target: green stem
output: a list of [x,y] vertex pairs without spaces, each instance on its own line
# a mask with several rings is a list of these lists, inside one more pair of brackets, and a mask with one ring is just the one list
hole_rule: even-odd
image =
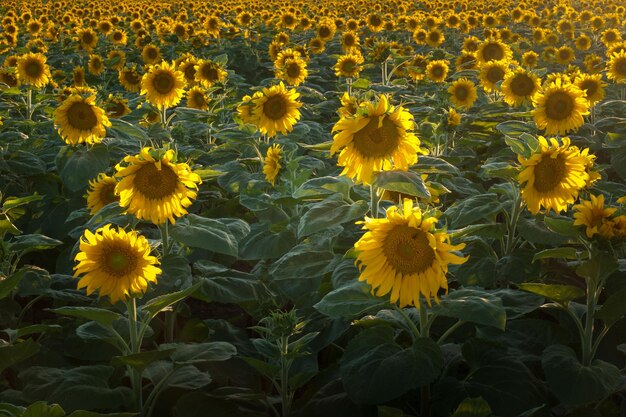
[[393,308],[405,319],[405,321],[409,327],[411,329],[414,340],[420,338],[421,336],[420,330],[417,327],[411,318],[405,313],[403,309],[399,307],[395,304],[393,304]]
[[164,128],[164,129],[167,128],[167,107],[165,106],[163,106],[161,114],[161,121]]
[[428,312],[426,306],[424,302],[420,302],[420,307],[419,305],[420,311],[419,317],[420,319],[420,333],[422,337],[427,338],[429,337],[429,328],[430,326],[428,320]]
[[175,372],[176,368],[171,369],[159,382],[153,389],[147,398],[145,404],[148,410],[145,417],[150,417],[152,414],[157,401],[157,399],[163,387],[172,374]]
[[282,413],[282,417],[289,417],[291,412],[290,411],[291,405],[289,385],[289,366],[287,358],[288,352],[288,337],[281,337],[281,391]]
[[507,226],[508,231],[506,244],[505,255],[511,255],[515,247],[515,236],[517,225],[520,215],[523,210],[524,205],[523,201],[518,194],[514,201],[511,215],[509,224]]
[[457,329],[466,322],[462,320],[458,320],[458,321],[445,331],[438,340],[437,342],[439,345],[443,344],[448,337]]
[[32,100],[32,90],[29,86],[27,89],[27,116],[28,120],[32,120],[32,114],[33,112],[32,107],[33,109]]
[[163,252],[162,254],[164,259],[167,255],[168,255],[171,248],[170,249],[169,243],[169,239],[168,220],[166,219],[165,223],[161,225],[159,225],[159,228],[161,233],[162,243]]
[[582,364],[585,366],[589,366],[593,358],[593,343],[594,319],[596,304],[596,283],[590,279],[587,282],[587,307],[585,319],[584,336],[582,350]]
[[347,80],[348,94],[351,98],[352,96],[352,83],[353,81],[351,77],[348,77]]
[[609,326],[605,326],[597,337],[594,343],[593,344],[591,352],[591,360],[592,358],[592,361],[596,354],[598,348],[603,339],[606,335],[608,332],[610,328]]
[[[141,349],[141,345],[139,341],[137,329],[137,316],[136,299],[133,296],[127,303],[127,307],[129,319],[129,328],[131,353],[134,354],[140,353]],[[132,384],[138,409],[141,414],[142,410],[142,406],[143,402],[142,397],[142,381],[141,370],[130,366],[130,371]]]
[[378,204],[377,187],[372,184],[370,186],[370,207],[372,218],[378,218],[378,208],[379,210]]

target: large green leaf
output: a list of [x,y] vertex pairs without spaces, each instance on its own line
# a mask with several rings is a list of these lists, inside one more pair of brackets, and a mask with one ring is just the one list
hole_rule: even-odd
[[0,346],[0,372],[4,371],[5,369],[30,357],[38,353],[40,349],[40,345],[31,339],[27,339],[26,341],[11,345]]
[[121,356],[112,357],[111,364],[114,366],[129,366],[136,369],[142,370],[152,363],[164,359],[169,358],[175,349],[171,348],[172,349],[162,349],[142,352]]
[[536,253],[533,257],[533,262],[543,259],[551,259],[555,258],[560,259],[576,259],[577,255],[577,250],[573,247],[561,247],[557,248],[553,248],[540,251]]
[[294,232],[288,227],[276,230],[268,224],[262,223],[254,223],[251,227],[251,233],[241,242],[239,256],[242,259],[247,260],[266,259],[277,258],[288,252],[297,243]]
[[561,345],[552,345],[545,349],[542,358],[542,364],[550,389],[561,402],[569,406],[576,406],[600,400],[607,397],[618,389],[620,378],[620,371],[615,365],[599,360],[594,360],[589,366],[585,366],[578,361],[576,354],[571,348]]
[[141,307],[143,310],[147,311],[150,317],[154,317],[160,312],[171,305],[176,303],[184,299],[194,293],[199,287],[202,283],[198,283],[184,290],[156,297],[150,300]]
[[626,288],[622,288],[609,296],[602,306],[600,310],[596,312],[595,317],[604,321],[607,326],[611,326],[626,314]]
[[457,408],[455,412],[451,417],[487,417],[491,416],[491,409],[488,403],[481,397],[475,398],[468,398],[463,401]]
[[25,253],[34,251],[51,249],[64,243],[60,241],[40,234],[29,234],[15,237],[10,244],[10,250],[17,252],[23,252]]
[[576,273],[580,276],[586,278],[584,279],[593,280],[598,285],[607,278],[614,272],[618,270],[619,265],[615,256],[607,252],[603,251],[601,252],[594,252],[591,258],[581,263],[576,269]]
[[333,317],[346,317],[348,318],[359,317],[365,314],[372,313],[382,308],[389,307],[389,304],[386,298],[373,296],[370,286],[363,282],[355,280],[354,281],[332,291],[324,296],[314,307],[323,314]]
[[113,311],[100,308],[90,307],[73,307],[67,306],[49,310],[58,314],[82,318],[88,320],[92,320],[107,326],[111,326],[113,322],[122,317],[122,315]]
[[498,201],[498,196],[494,193],[486,193],[460,200],[456,202],[446,210],[445,215],[449,223],[452,228],[460,228],[475,223],[480,220],[488,218],[503,209],[504,205]]
[[341,359],[340,366],[340,371],[344,387],[349,396],[357,403],[368,404],[382,404],[401,396],[410,390],[429,384],[438,376],[443,364],[443,357],[438,345],[430,339],[417,339],[412,347],[404,348],[394,342],[394,330],[387,326],[376,326],[360,333],[350,341]]
[[289,252],[273,263],[269,270],[274,280],[303,279],[305,280],[314,277],[318,277],[331,271],[333,264],[334,254],[327,250],[319,249],[309,244],[303,244],[295,247]]
[[569,285],[555,284],[531,283],[519,283],[519,289],[543,296],[547,298],[562,304],[566,304],[585,295],[585,291],[581,288]]
[[308,211],[301,217],[298,227],[298,236],[305,237],[328,228],[357,220],[362,219],[368,209],[368,204],[364,201],[360,201],[351,204],[344,201],[341,195],[335,194],[323,201],[312,205]]
[[102,144],[97,144],[89,148],[73,148],[65,147],[60,151],[65,153],[65,157],[69,156],[60,170],[60,176],[63,183],[70,191],[75,192],[84,189],[88,184],[89,180],[97,177],[99,173],[103,172],[109,168],[109,154],[106,146]]
[[433,313],[477,324],[499,328],[504,330],[506,322],[506,311],[500,298],[484,290],[471,288],[464,288],[450,292],[447,296],[443,296],[439,304],[433,305],[432,309]]
[[0,300],[8,296],[12,293],[13,289],[15,289],[26,274],[31,268],[25,267],[27,268],[22,268],[16,272],[1,280],[0,281]]
[[419,173],[408,171],[396,171],[384,171],[377,173],[374,179],[373,185],[386,190],[396,192],[426,199],[430,199],[430,194]]
[[159,347],[159,349],[172,351],[171,357],[174,362],[181,364],[194,364],[206,362],[223,361],[229,359],[237,354],[237,350],[231,343],[217,341],[215,342],[210,342],[191,344],[178,343],[164,344]]
[[65,415],[65,412],[62,407],[56,404],[49,405],[42,401],[40,401],[35,403],[28,406],[28,407],[20,417],[61,417]]
[[66,416],[69,417],[134,417],[138,415],[137,413],[114,413],[106,414],[89,411],[81,410],[77,410]]
[[234,223],[233,219],[228,219],[228,223],[223,219],[212,219],[190,214],[183,219],[181,219],[174,225],[170,226],[170,233],[173,239],[188,246],[203,249],[236,257],[239,251],[238,239],[230,228],[245,228],[245,235],[250,231],[246,223],[241,220]]

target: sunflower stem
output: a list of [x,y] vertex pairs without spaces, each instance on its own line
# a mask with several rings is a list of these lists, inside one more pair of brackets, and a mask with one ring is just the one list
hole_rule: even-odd
[[421,337],[421,335],[420,331],[415,324],[411,318],[405,313],[403,309],[399,307],[395,304],[393,304],[393,308],[403,317],[406,322],[408,326],[412,332],[413,339],[415,340]]
[[[141,344],[139,340],[137,329],[137,316],[136,299],[133,297],[126,302],[129,321],[129,329],[131,354],[138,354],[141,350]],[[142,379],[141,370],[133,367],[129,367],[133,389],[138,409],[141,414],[143,401],[142,398]]]
[[372,218],[378,218],[378,202],[377,187],[372,184],[370,186],[370,207]]
[[165,106],[163,106],[161,114],[161,121],[164,129],[168,128],[167,127],[167,107]]
[[33,114],[32,106],[33,108],[32,101],[32,90],[29,86],[27,89],[27,116],[28,120],[32,120],[32,112]]
[[420,320],[420,333],[422,337],[427,338],[429,337],[429,333],[428,312],[426,306],[424,302],[420,302],[420,312],[419,316]]
[[583,366],[589,366],[593,360],[594,346],[593,340],[594,324],[594,320],[598,291],[597,283],[591,279],[587,279],[587,307],[585,319],[585,324],[583,337],[582,356],[582,362]]
[[348,94],[351,98],[352,94],[352,81],[353,83],[352,77],[348,77],[346,81],[347,81]]
[[513,203],[512,211],[509,224],[507,226],[508,231],[506,244],[505,255],[507,256],[511,255],[515,247],[515,235],[518,221],[521,213],[523,209],[524,203],[520,197],[518,192]]
[[168,220],[166,219],[165,223],[161,225],[158,226],[160,230],[161,234],[162,242],[162,252],[163,257],[165,257],[169,254],[170,248],[169,243],[169,239]]
[[437,342],[440,345],[442,345],[452,333],[462,325],[466,322],[460,319],[456,322],[443,333],[440,337]]

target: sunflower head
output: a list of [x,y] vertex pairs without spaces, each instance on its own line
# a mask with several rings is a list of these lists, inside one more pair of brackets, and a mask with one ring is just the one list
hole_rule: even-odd
[[476,85],[475,87],[474,83],[466,78],[461,78],[453,82],[448,89],[452,103],[456,106],[460,108],[470,108],[473,104],[477,98]]
[[194,67],[196,71],[195,76],[196,81],[205,87],[208,88],[212,87],[214,84],[222,82],[227,78],[227,72],[223,69],[221,65],[217,63],[210,60],[204,60],[200,59]]
[[512,57],[512,52],[510,48],[504,43],[498,40],[494,39],[490,39],[485,41],[479,45],[476,54],[478,61],[482,64],[486,63],[490,61],[509,61]]
[[534,96],[539,90],[540,86],[538,77],[534,74],[522,68],[517,69],[506,74],[502,83],[501,87],[505,102],[511,106],[518,107],[524,104],[531,103]]
[[90,211],[91,215],[95,215],[98,211],[108,204],[119,201],[119,196],[115,195],[115,187],[117,183],[116,179],[105,174],[102,173],[98,175],[97,180],[89,180],[89,189],[87,192],[87,205]]
[[127,232],[122,229],[114,228],[109,224],[99,229],[94,233],[86,229],[83,237],[80,241],[80,252],[75,256],[74,277],[82,276],[77,284],[78,289],[85,288],[88,296],[98,290],[100,297],[108,296],[111,302],[125,301],[132,297],[138,296],[146,291],[150,282],[157,283],[157,277],[162,271],[157,267],[158,261],[156,257],[150,255],[151,249],[147,239],[134,231]]
[[101,142],[106,133],[105,127],[110,127],[111,123],[106,115],[104,110],[96,105],[94,95],[86,97],[76,94],[72,94],[55,110],[54,117],[54,121],[58,128],[59,134],[67,144],[74,145],[82,143],[92,144]]
[[119,71],[118,75],[118,79],[120,83],[127,91],[132,92],[136,92],[138,93],[141,89],[142,76],[139,73],[134,66],[125,68]]
[[190,88],[186,95],[187,107],[202,110],[208,110],[208,100],[204,90],[197,86]]
[[276,78],[285,81],[289,85],[293,86],[297,86],[304,82],[308,74],[307,66],[305,61],[300,58],[295,58],[291,59],[287,59],[284,63],[282,67],[276,69]]
[[493,92],[498,90],[498,83],[503,80],[509,68],[509,65],[507,61],[490,61],[486,63],[481,65],[480,68],[479,78],[483,87],[486,92]]
[[17,77],[20,83],[24,85],[30,85],[37,88],[41,88],[45,86],[49,83],[51,76],[49,68],[46,62],[47,58],[41,53],[28,53],[21,56],[17,59]]
[[299,109],[303,105],[298,101],[299,95],[294,89],[287,90],[282,82],[278,85],[275,85],[269,88],[264,88],[260,94],[255,94],[252,98],[252,116],[254,123],[262,133],[272,137],[279,133],[285,134],[291,131],[296,122],[300,119],[301,115]]
[[609,208],[604,206],[605,200],[603,194],[598,195],[600,196],[590,195],[591,200],[580,200],[579,204],[573,206],[574,214],[574,226],[584,226],[586,235],[590,240],[596,234],[609,238],[613,236],[610,218],[617,210],[617,208]]
[[569,132],[576,131],[584,122],[583,116],[588,114],[589,103],[585,97],[585,92],[573,84],[564,82],[559,78],[552,84],[548,85],[537,93],[533,100],[534,109],[533,114],[537,127],[541,129],[545,129],[547,134],[556,134],[563,135]]
[[186,208],[191,205],[197,194],[196,190],[201,182],[200,176],[192,172],[188,164],[174,162],[175,154],[173,150],[162,151],[146,148],[142,149],[139,155],[125,157],[121,163],[116,166],[116,175],[120,180],[115,189],[115,193],[120,196],[120,206],[124,207],[127,213],[134,214],[137,218],[150,221],[156,224],[163,224],[168,220],[175,224],[175,218],[188,214]]
[[168,107],[173,107],[179,103],[184,93],[185,82],[183,73],[175,69],[174,65],[164,61],[159,65],[153,65],[142,78],[141,83],[141,94],[146,96],[146,100],[153,105],[159,108]]
[[606,84],[602,80],[602,74],[581,74],[575,79],[574,83],[578,88],[585,92],[587,101],[592,105],[604,99],[605,95],[605,90]]
[[264,160],[263,172],[265,176],[266,180],[274,186],[279,173],[282,167],[281,163],[282,155],[283,151],[281,146],[276,144],[268,148],[266,156]]
[[432,82],[439,83],[444,82],[448,74],[449,69],[448,62],[444,60],[433,60],[428,63],[426,67],[426,75]]
[[435,229],[437,218],[428,216],[420,210],[419,206],[414,206],[412,200],[405,199],[401,210],[394,206],[387,210],[385,219],[365,218],[363,229],[367,231],[354,246],[358,254],[355,262],[360,270],[359,280],[368,282],[376,296],[383,297],[390,293],[390,302],[399,303],[400,307],[409,306],[419,306],[421,296],[430,306],[432,297],[438,302],[438,295],[440,288],[447,292],[448,286],[446,275],[450,264],[463,264],[468,258],[452,253],[464,248],[465,244],[451,245],[449,236],[446,232]]
[[338,58],[337,62],[333,68],[335,70],[335,74],[339,77],[352,78],[358,78],[359,75],[362,69],[361,65],[364,61],[363,57],[359,54],[346,54],[348,55],[343,55]]
[[607,77],[615,82],[622,82],[626,81],[626,51],[621,51],[613,54],[610,58],[607,64]]

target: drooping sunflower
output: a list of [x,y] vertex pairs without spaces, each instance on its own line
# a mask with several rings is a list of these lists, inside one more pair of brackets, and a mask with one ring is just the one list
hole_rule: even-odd
[[276,73],[276,78],[285,81],[289,85],[293,86],[297,86],[303,83],[308,75],[308,72],[306,63],[303,59],[299,58],[293,59],[287,59],[282,67],[277,68]]
[[449,68],[447,61],[443,60],[433,60],[428,63],[426,67],[426,76],[432,81],[438,83],[444,82],[447,76]]
[[567,210],[568,205],[574,203],[581,189],[585,187],[589,178],[586,168],[588,161],[580,152],[578,148],[570,145],[570,139],[566,137],[561,139],[561,146],[555,137],[550,139],[550,143],[543,137],[539,135],[540,150],[527,159],[518,154],[518,159],[523,168],[518,177],[521,188],[521,195],[531,213],[536,215],[542,207],[548,211],[553,210],[557,213]]
[[394,169],[406,171],[413,164],[417,162],[418,154],[428,153],[420,147],[420,141],[412,131],[414,127],[413,117],[408,110],[400,106],[396,107],[390,105],[386,96],[381,94],[377,103],[363,103],[355,117],[343,118],[338,121],[333,128],[333,132],[338,132],[334,136],[330,151],[331,155],[339,152],[338,165],[344,167],[341,175],[345,175],[353,179],[357,183],[371,184],[374,173]]
[[105,126],[110,128],[111,124],[103,109],[97,106],[95,102],[96,96],[83,97],[77,94],[73,94],[65,100],[54,112],[54,123],[59,126],[58,129],[59,134],[67,144],[74,145],[82,143],[92,144],[101,142],[106,134]]
[[138,93],[141,89],[142,75],[138,72],[134,66],[125,68],[119,71],[118,75],[118,79],[123,87],[129,92],[136,92]]
[[368,231],[353,245],[358,253],[356,264],[360,271],[359,280],[367,282],[379,298],[391,293],[390,300],[393,304],[399,302],[400,307],[409,306],[420,306],[420,294],[429,306],[433,297],[438,303],[438,293],[440,289],[447,291],[448,287],[446,276],[449,264],[462,264],[469,259],[452,253],[464,248],[466,244],[450,245],[450,237],[446,232],[435,229],[436,218],[427,216],[409,199],[405,199],[401,212],[396,206],[388,208],[385,219],[365,218],[363,229]]
[[143,75],[141,82],[141,94],[146,96],[147,101],[159,108],[168,107],[172,107],[178,104],[184,94],[185,82],[183,73],[175,69],[174,64],[170,64],[164,61],[159,65],[154,65],[150,67],[147,73]]
[[576,130],[585,123],[583,116],[588,114],[589,104],[585,97],[585,92],[573,84],[563,83],[559,78],[552,84],[547,86],[538,93],[533,99],[533,104],[535,108],[533,112],[535,123],[539,129],[545,129],[548,135],[556,134],[563,135]]
[[476,69],[478,65],[474,52],[467,52],[463,51],[455,60],[455,65],[457,70],[467,70]]
[[502,93],[504,97],[504,101],[511,106],[518,107],[526,103],[531,103],[534,96],[540,89],[540,82],[538,77],[533,73],[521,68],[516,69],[516,70],[508,72],[505,76],[501,86]]
[[286,134],[292,130],[295,123],[300,119],[301,115],[299,109],[303,104],[298,101],[299,95],[295,89],[287,90],[282,82],[278,85],[275,85],[269,88],[264,88],[260,94],[255,94],[251,101],[253,106],[252,112],[254,123],[262,133],[269,137],[273,137],[278,133]]
[[267,181],[271,183],[273,187],[274,186],[279,173],[282,167],[280,163],[282,156],[282,147],[276,144],[268,148],[266,156],[264,160],[263,172]]
[[89,209],[92,216],[94,215],[105,206],[111,203],[119,200],[119,196],[115,195],[115,187],[117,183],[116,179],[101,172],[98,176],[96,180],[89,180],[89,189],[87,192],[87,206]]
[[194,86],[188,91],[186,95],[187,107],[202,110],[208,110],[208,102],[207,97],[204,90],[198,86]]
[[157,267],[159,263],[156,257],[150,255],[151,248],[147,239],[134,231],[127,232],[120,228],[114,228],[109,224],[93,232],[86,229],[83,237],[80,241],[80,251],[73,260],[79,262],[74,267],[74,277],[82,276],[77,284],[77,289],[86,288],[87,296],[98,290],[100,297],[109,296],[111,302],[124,301],[145,292],[150,282],[157,283],[157,277],[162,271]]
[[574,214],[574,226],[585,226],[585,231],[587,238],[591,239],[596,234],[607,237],[611,237],[610,217],[617,211],[617,208],[608,208],[604,206],[605,200],[603,194],[596,196],[590,194],[591,200],[581,200],[579,204],[573,206]]
[[477,92],[475,84],[467,78],[461,78],[453,82],[447,90],[450,95],[450,98],[452,102],[456,107],[461,108],[469,109],[473,104],[477,98]]
[[607,84],[602,81],[602,74],[581,74],[575,79],[574,84],[579,88],[585,92],[587,101],[592,105],[603,100],[605,96],[604,86],[605,88]]
[[507,72],[508,72],[509,66],[507,61],[490,61],[480,66],[479,78],[484,90],[489,93],[499,90],[498,89],[497,83],[503,80]]
[[354,96],[351,96],[345,91],[340,99],[341,105],[337,112],[341,118],[345,118],[355,116],[359,107],[359,104],[357,100]]
[[51,76],[49,68],[46,62],[47,58],[41,53],[27,53],[20,56],[17,60],[16,74],[20,83],[24,85],[30,85],[36,88],[41,88],[45,86],[49,83]]
[[111,50],[107,55],[108,61],[108,65],[110,69],[118,71],[122,69],[126,62],[126,55],[124,51],[118,50]]
[[196,71],[195,75],[196,81],[206,88],[211,88],[214,84],[222,82],[227,78],[227,72],[223,69],[221,65],[217,63],[210,60],[199,59],[195,67]]
[[354,78],[358,78],[359,75],[362,69],[361,65],[364,61],[363,57],[359,54],[346,54],[348,55],[343,55],[338,58],[337,62],[334,66],[335,74],[339,77]]
[[626,51],[621,51],[613,54],[610,58],[607,64],[607,77],[615,82],[621,82],[626,80]]
[[115,176],[120,178],[114,192],[120,196],[120,206],[125,208],[126,212],[134,215],[140,219],[152,222],[157,225],[165,223],[168,219],[173,225],[176,218],[187,214],[186,208],[190,206],[197,195],[198,186],[201,182],[200,177],[192,171],[188,164],[174,162],[175,152],[171,149],[164,152],[144,147],[137,156],[128,155],[116,167],[117,172]]

